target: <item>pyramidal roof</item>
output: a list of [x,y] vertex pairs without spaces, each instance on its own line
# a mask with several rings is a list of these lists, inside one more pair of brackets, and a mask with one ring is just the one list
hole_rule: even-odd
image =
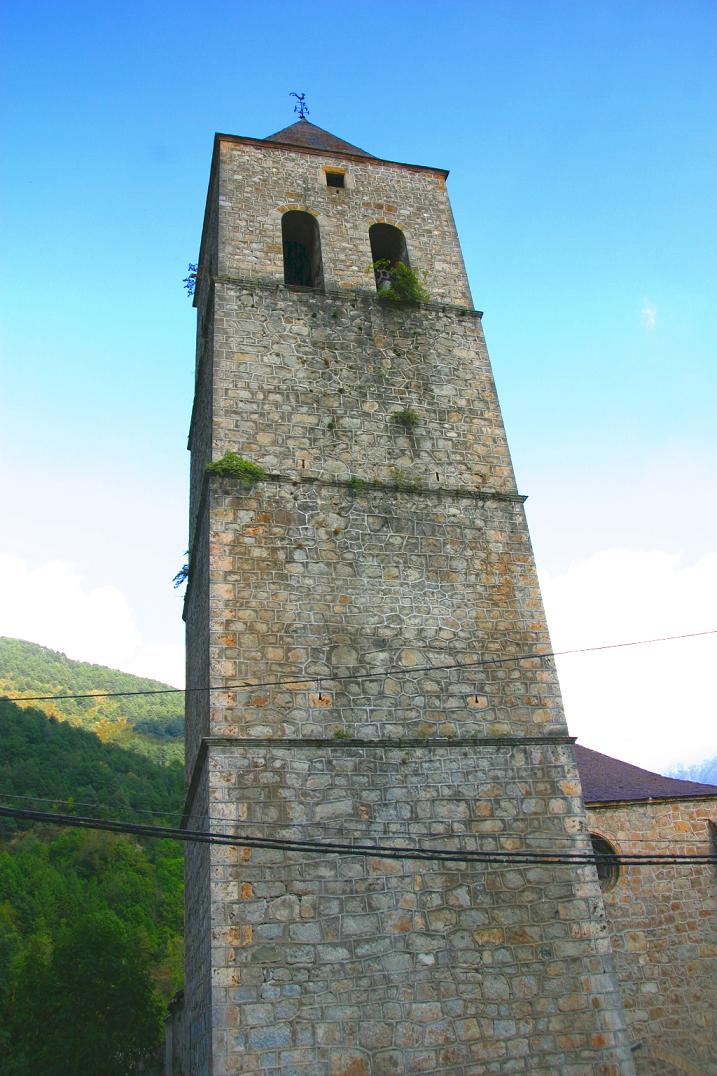
[[278,142],[311,149],[372,157],[367,151],[353,145],[308,121],[302,117],[295,123],[267,137],[264,141]]

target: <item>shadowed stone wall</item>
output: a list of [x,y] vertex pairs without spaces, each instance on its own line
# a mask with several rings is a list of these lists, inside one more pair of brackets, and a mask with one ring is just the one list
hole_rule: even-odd
[[[417,840],[460,851],[590,850],[580,788],[552,661],[536,656],[550,647],[521,500],[517,493],[480,322],[472,308],[442,174],[371,161],[349,161],[348,190],[326,189],[322,168],[337,159],[232,141],[220,142],[209,196],[218,203],[217,274],[200,264],[197,390],[190,439],[193,456],[190,579],[186,605],[190,687],[210,683],[227,689],[188,697],[188,823],[259,835],[350,839],[413,846]],[[614,978],[600,892],[593,867],[408,861],[216,847],[187,855],[187,1006],[193,1074],[268,1071],[346,1074],[435,1072],[631,1073],[633,1068]],[[434,303],[419,307],[382,305],[364,271],[370,260],[368,229],[378,218],[403,227],[412,265],[425,272]],[[280,238],[281,208],[305,208],[319,219],[327,293],[283,287]],[[268,479],[253,486],[203,473],[205,464],[231,450],[266,468]],[[408,406],[419,421],[409,434],[391,416]],[[229,687],[248,678],[255,687]]]

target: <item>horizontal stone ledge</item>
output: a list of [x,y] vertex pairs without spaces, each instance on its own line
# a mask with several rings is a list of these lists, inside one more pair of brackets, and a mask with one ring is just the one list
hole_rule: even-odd
[[279,280],[254,279],[216,275],[206,281],[211,287],[218,284],[246,290],[261,290],[284,293],[289,296],[298,295],[328,299],[332,301],[353,302],[359,301],[387,310],[408,310],[449,313],[481,320],[484,312],[463,305],[431,300],[419,303],[380,300],[374,289],[338,289],[316,288],[287,285]]
[[333,736],[325,738],[311,737],[302,738],[274,737],[255,738],[236,736],[207,736],[202,738],[202,745],[206,747],[275,747],[297,749],[305,747],[353,748],[360,749],[399,749],[406,748],[427,749],[461,748],[537,746],[560,746],[573,744],[577,738],[567,735],[537,736],[444,737],[409,737],[366,740],[354,737]]
[[[380,480],[362,479],[360,488],[351,484],[351,480],[307,475],[288,475],[277,473],[267,473],[264,478],[252,483],[252,487],[268,483],[299,485],[316,485],[337,488],[342,488],[355,495],[371,492],[380,492],[401,493],[409,495],[429,495],[447,498],[469,499],[478,501],[493,500],[523,504],[527,499],[527,495],[489,490],[472,490],[465,487],[432,486],[419,484],[413,485]],[[205,472],[204,484],[211,478],[217,480],[246,486],[246,481],[232,476],[210,475]]]

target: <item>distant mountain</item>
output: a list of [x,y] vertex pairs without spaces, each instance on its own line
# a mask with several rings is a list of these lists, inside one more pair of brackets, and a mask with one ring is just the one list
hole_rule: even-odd
[[695,781],[707,784],[717,785],[717,756],[716,756],[688,766],[675,767],[668,771],[668,776]]
[[0,636],[0,695],[9,696],[19,706],[29,706],[59,720],[91,731],[104,742],[111,742],[165,765],[183,760],[184,694],[134,695],[30,702],[26,704],[16,696],[92,694],[106,692],[134,692],[168,688],[168,685],[102,666],[72,660],[63,654],[33,643]]

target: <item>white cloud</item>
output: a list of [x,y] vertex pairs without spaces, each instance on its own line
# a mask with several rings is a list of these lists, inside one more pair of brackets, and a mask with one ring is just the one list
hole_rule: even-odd
[[648,330],[652,330],[656,327],[657,317],[657,306],[645,296],[641,311],[641,316],[644,327]]
[[185,650],[184,646],[169,643],[150,643],[139,650],[124,666],[125,670],[139,676],[152,678],[176,686],[183,686],[185,681]]
[[[697,638],[558,658],[558,668],[570,731],[584,745],[644,767],[663,771],[674,763],[694,761],[717,754],[717,720],[713,682],[717,659],[717,634]],[[707,630],[717,627],[717,554],[708,554],[689,564],[667,552],[611,549],[574,563],[562,574],[541,573],[541,582],[554,648],[558,650]]]
[[0,634],[30,641],[61,651],[74,659],[110,666],[179,685],[184,683],[184,663],[183,646],[147,642],[136,624],[125,594],[114,585],[92,587],[72,563],[56,560],[33,567],[24,559],[0,553]]

